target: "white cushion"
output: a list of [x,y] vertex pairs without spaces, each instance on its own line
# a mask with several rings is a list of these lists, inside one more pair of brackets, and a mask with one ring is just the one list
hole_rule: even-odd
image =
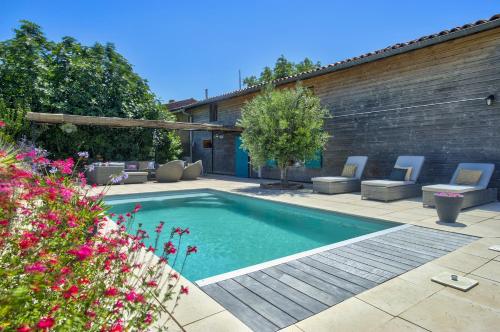
[[435,185],[431,185],[422,187],[423,192],[424,191],[435,192],[447,192],[462,193],[478,190],[480,189],[473,186],[454,185],[444,184],[437,184]]
[[381,187],[393,187],[414,184],[414,182],[412,181],[403,181],[383,180],[367,180],[369,181],[364,181],[363,180],[362,185],[374,186]]
[[312,182],[324,182],[328,183],[339,182],[343,182],[348,181],[359,180],[355,178],[342,177],[338,176],[336,177],[316,177],[311,179]]

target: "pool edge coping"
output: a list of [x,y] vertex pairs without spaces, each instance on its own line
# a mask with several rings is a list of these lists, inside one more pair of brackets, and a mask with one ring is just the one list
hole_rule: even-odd
[[387,234],[413,226],[410,223],[397,226],[379,231],[363,235],[353,238],[334,243],[316,248],[268,261],[243,268],[227,272],[210,277],[198,280],[193,282],[196,285],[201,288],[202,287],[222,281],[271,267],[289,262],[293,260],[310,256],[322,252],[343,246],[355,243],[360,241]]

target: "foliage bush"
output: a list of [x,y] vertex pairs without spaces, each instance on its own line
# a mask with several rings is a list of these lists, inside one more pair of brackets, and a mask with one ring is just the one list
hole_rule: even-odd
[[[154,158],[156,152],[159,157],[158,162],[176,159],[179,153],[180,139],[175,133],[164,131],[160,134],[155,134],[156,130],[140,128],[126,129],[101,128],[80,125],[74,133],[64,133],[59,126],[37,125],[29,126],[24,119],[26,112],[64,113],[68,114],[158,120],[173,120],[172,116],[160,103],[150,89],[146,81],[134,72],[130,63],[116,51],[113,44],[85,46],[70,37],[63,37],[59,43],[47,40],[39,26],[31,22],[22,21],[13,38],[0,43],[0,118],[8,124],[8,132],[3,132],[17,140],[24,134],[52,153],[54,158],[65,158],[75,153],[75,141],[80,148],[91,152],[92,156],[100,155],[109,160],[141,160]],[[155,145],[152,140],[155,135],[163,139]]]
[[242,109],[242,116],[238,123],[244,130],[241,135],[242,147],[248,151],[254,167],[263,166],[272,159],[281,170],[281,179],[284,185],[288,182],[288,167],[295,162],[313,159],[318,150],[322,149],[328,140],[328,134],[323,128],[325,117],[329,116],[329,111],[320,105],[320,99],[314,95],[310,90],[303,87],[299,84],[295,88],[275,90],[272,86],[267,86],[263,92],[245,104]]
[[[167,265],[169,259],[184,259],[196,252],[196,247],[188,247],[185,253],[178,252],[182,239],[190,232],[177,228],[172,228],[168,242],[163,245],[159,241],[165,225],[161,222],[156,229],[155,247],[145,248],[143,241],[148,235],[139,226],[134,226],[134,216],[141,209],[139,205],[125,216],[119,215],[113,224],[105,214],[106,208],[102,200],[103,193],[92,195],[82,173],[77,173],[78,164],[84,161],[88,154],[80,153],[76,165],[72,158],[50,161],[37,150],[19,152],[3,147],[0,151],[0,331],[58,330],[63,331],[130,331],[163,330],[162,326],[153,326],[161,315],[167,315],[167,304],[174,308],[181,296],[188,293],[189,288],[179,285],[179,275]],[[139,229],[133,235],[126,232],[133,227]]]

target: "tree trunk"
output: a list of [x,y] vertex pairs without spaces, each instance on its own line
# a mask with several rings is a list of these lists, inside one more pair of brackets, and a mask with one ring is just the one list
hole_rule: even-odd
[[281,174],[281,183],[283,187],[287,187],[288,185],[288,166],[284,166],[280,168]]

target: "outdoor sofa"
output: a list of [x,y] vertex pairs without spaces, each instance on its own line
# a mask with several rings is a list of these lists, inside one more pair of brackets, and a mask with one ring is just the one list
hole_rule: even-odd
[[156,172],[156,178],[158,182],[175,182],[180,180],[183,174],[184,168],[184,162],[180,160],[176,160],[165,163],[167,164],[160,165]]
[[315,192],[327,194],[336,194],[360,191],[361,184],[361,180],[368,158],[365,156],[349,156],[346,161],[341,176],[325,177],[317,177],[310,179],[313,183],[313,191]]
[[124,171],[125,167],[124,163],[113,162],[111,163],[96,163],[92,165],[93,167],[87,172],[87,176],[88,182],[92,184],[103,185],[109,184],[112,176],[118,176]]
[[[425,157],[421,156],[399,156],[389,179],[362,181],[361,186],[361,195],[362,199],[367,199],[378,200],[387,202],[401,199],[419,196],[421,193],[421,185],[417,183],[422,167],[424,163]],[[398,178],[396,181],[394,174],[398,175],[398,169],[404,174],[404,178]]]
[[[494,164],[486,163],[460,163],[456,169],[449,184],[442,184],[430,185],[422,187],[423,199],[423,207],[435,207],[434,194],[438,192],[449,192],[462,194],[464,198],[462,209],[487,203],[496,201],[497,195],[497,188],[488,188],[488,185],[493,174],[495,168]],[[460,179],[460,173],[464,171],[476,171],[476,176],[480,177],[475,184],[473,178],[471,182],[466,179]]]
[[203,161],[199,160],[194,163],[190,164],[184,168],[181,179],[184,180],[194,180],[198,178],[203,172],[203,167],[202,162]]

